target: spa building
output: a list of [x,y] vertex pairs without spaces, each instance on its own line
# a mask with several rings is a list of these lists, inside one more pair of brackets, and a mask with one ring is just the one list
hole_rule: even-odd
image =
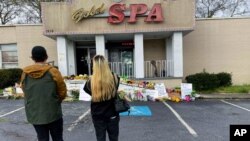
[[192,74],[204,71],[211,73],[225,72],[232,73],[233,84],[250,84],[250,18],[246,17],[242,18],[227,18],[195,19],[195,0],[69,0],[66,2],[56,2],[42,3],[42,16],[43,24],[37,25],[6,25],[0,26],[0,68],[22,68],[34,62],[30,59],[32,47],[38,45],[44,46],[47,50],[49,57],[48,61],[58,67],[61,72],[64,76],[68,75],[91,74],[91,58],[96,54],[100,54],[105,55],[109,62],[112,71],[120,75],[137,80],[149,80],[155,82],[164,82],[166,86],[179,86],[184,81],[186,76]]

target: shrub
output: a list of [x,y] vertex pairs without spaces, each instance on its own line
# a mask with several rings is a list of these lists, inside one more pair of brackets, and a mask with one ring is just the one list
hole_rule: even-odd
[[219,80],[219,86],[231,86],[232,84],[232,75],[230,73],[223,72],[216,74],[216,75]]
[[19,82],[21,77],[22,71],[23,70],[18,68],[14,68],[12,69],[0,69],[0,81],[1,81],[0,85],[0,89],[2,89],[10,86],[14,86],[16,82]]
[[0,85],[0,89],[6,88],[5,87],[8,82],[9,78],[8,79],[9,75],[8,72],[5,70],[1,69],[0,72],[0,82],[1,80]]
[[185,78],[188,83],[192,83],[193,84],[193,88],[198,91],[205,90],[209,90],[214,89],[218,87],[219,87],[219,81],[216,75],[217,74],[210,74],[206,72],[201,72],[203,73],[198,73],[191,75],[190,75]]

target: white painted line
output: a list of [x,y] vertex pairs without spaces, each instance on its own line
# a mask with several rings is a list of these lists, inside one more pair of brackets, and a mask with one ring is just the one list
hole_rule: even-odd
[[170,105],[163,101],[163,102],[173,113],[177,118],[186,128],[189,132],[189,133],[195,137],[199,137],[198,136],[195,130],[185,122],[181,116],[173,109]]
[[17,109],[2,115],[0,115],[0,119],[1,118],[5,116],[9,115],[13,113],[23,109],[25,107],[22,107]]
[[225,100],[221,100],[222,102],[236,107],[247,111],[250,112],[250,110],[246,108],[240,106],[226,101]]
[[90,113],[90,109],[89,109],[75,121],[71,124],[71,126],[66,130],[71,131],[75,128],[75,127],[84,117]]

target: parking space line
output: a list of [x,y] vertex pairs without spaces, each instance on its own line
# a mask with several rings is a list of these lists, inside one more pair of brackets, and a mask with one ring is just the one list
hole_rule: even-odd
[[23,109],[25,107],[22,107],[17,109],[2,115],[0,115],[0,119],[1,118],[8,115],[12,114],[18,111]]
[[90,113],[90,109],[88,109],[85,113],[80,116],[77,120],[73,122],[67,130],[70,131],[72,131],[75,127],[84,117]]
[[250,112],[250,110],[246,108],[240,106],[226,101],[225,100],[221,100],[221,102],[228,104],[233,106],[247,111]]
[[195,130],[185,122],[181,116],[173,109],[170,105],[163,101],[163,105],[164,103],[173,113],[177,118],[186,128],[189,132],[189,133],[195,137],[199,137],[198,136]]

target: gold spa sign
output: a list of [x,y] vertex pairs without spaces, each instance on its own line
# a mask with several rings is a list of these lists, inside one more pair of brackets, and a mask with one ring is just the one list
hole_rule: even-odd
[[129,7],[126,7],[126,4],[120,3],[116,3],[110,6],[108,13],[105,13],[104,3],[102,3],[102,5],[97,8],[95,8],[95,5],[88,11],[83,8],[81,8],[77,10],[72,14],[72,18],[75,23],[77,23],[83,19],[85,18],[92,17],[108,17],[108,18],[107,22],[111,24],[118,24],[123,22],[126,15],[127,16],[129,17],[128,23],[136,23],[137,21],[137,16],[146,16],[145,20],[144,21],[149,23],[154,22],[163,22],[164,19],[161,4],[156,2],[150,10],[148,10],[148,6],[145,4],[130,4]]

